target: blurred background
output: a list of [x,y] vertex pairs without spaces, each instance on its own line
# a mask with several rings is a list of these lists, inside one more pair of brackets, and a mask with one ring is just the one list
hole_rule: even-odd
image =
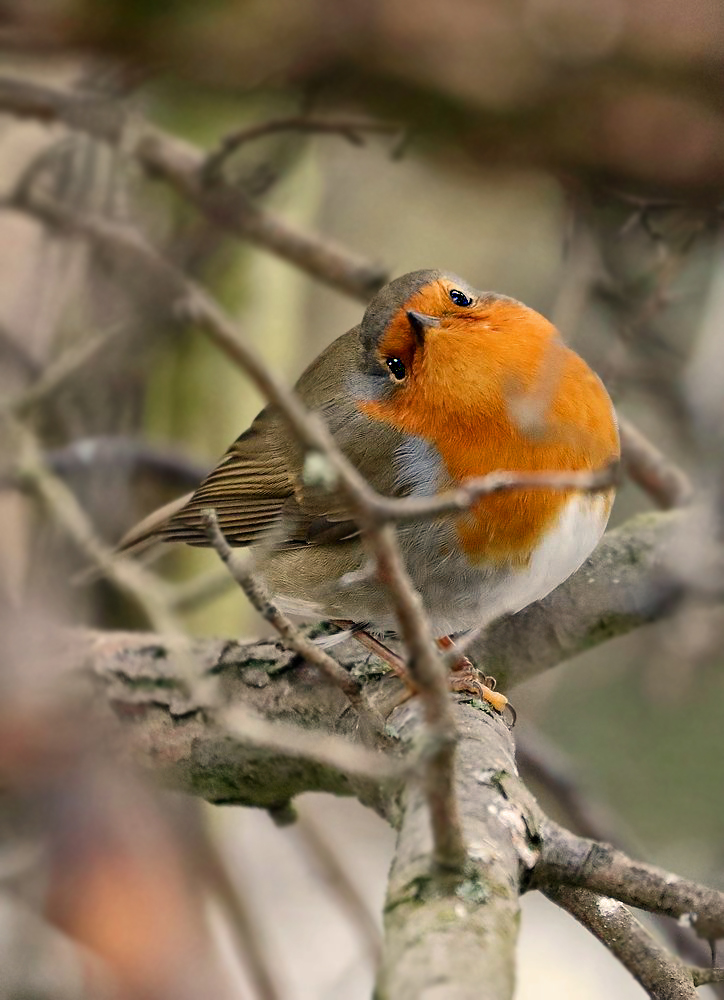
[[[604,379],[619,411],[691,477],[711,513],[678,567],[691,589],[670,620],[601,646],[514,690],[523,758],[546,810],[573,828],[614,838],[642,858],[724,889],[724,743],[719,561],[724,367],[724,259],[720,232],[724,167],[724,10],[715,2],[584,0],[324,2],[106,3],[55,1],[0,4],[0,349],[0,997],[198,996],[202,995],[329,1000],[371,996],[393,832],[356,802],[306,796],[296,825],[279,829],[266,813],[210,807],[157,792],[107,761],[53,643],[57,624],[112,629],[172,627],[199,636],[257,636],[264,629],[209,552],[168,550],[148,570],[161,578],[144,603],[113,572],[91,582],[77,576],[91,564],[107,568],[107,551],[140,516],[195,485],[263,404],[248,380],[189,323],[180,323],[162,282],[77,231],[87,216],[131,228],[219,298],[269,364],[290,383],[322,347],[358,321],[376,281],[424,266],[457,272],[475,286],[515,296],[551,318]],[[643,996],[642,992],[593,939],[538,895],[524,899],[518,998]],[[357,281],[321,281],[257,224],[260,217],[334,243],[368,262]],[[626,479],[615,504],[611,526],[662,504]],[[192,193],[143,137],[153,127],[197,173]]]

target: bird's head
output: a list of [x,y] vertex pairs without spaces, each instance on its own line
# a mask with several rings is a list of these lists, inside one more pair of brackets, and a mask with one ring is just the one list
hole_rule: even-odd
[[406,411],[408,422],[415,416],[424,424],[425,416],[443,410],[452,416],[511,415],[508,411],[528,395],[537,395],[541,380],[548,381],[547,369],[559,368],[562,376],[569,352],[562,344],[554,326],[538,313],[515,300],[499,294],[477,290],[455,275],[431,270],[408,273],[387,285],[369,305],[360,327],[364,368],[373,378],[367,382],[376,402],[389,413]]

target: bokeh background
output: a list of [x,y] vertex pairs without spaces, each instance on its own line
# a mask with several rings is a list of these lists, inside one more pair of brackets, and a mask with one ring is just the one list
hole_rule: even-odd
[[[717,511],[722,469],[720,422],[724,380],[724,273],[720,227],[724,166],[724,21],[718,4],[565,0],[494,3],[324,3],[104,4],[2,4],[0,77],[96,98],[102,115],[119,108],[130,118],[120,141],[102,142],[81,127],[5,114],[0,120],[0,540],[1,673],[0,996],[46,997],[202,995],[213,981],[222,995],[356,1000],[370,995],[393,832],[358,804],[307,796],[297,826],[278,828],[266,814],[168,800],[105,760],[54,651],[52,627],[143,628],[150,623],[113,581],[77,579],[90,555],[30,472],[38,456],[76,500],[96,536],[109,545],[152,507],[188,489],[250,422],[262,402],[247,380],[146,281],[76,235],[37,221],[33,198],[51,197],[77,216],[89,213],[133,226],[220,299],[271,366],[291,383],[320,348],[359,320],[364,305],[227,230],[141,166],[133,151],[134,115],[201,150],[212,151],[233,130],[276,118],[307,116],[384,120],[390,128],[315,135],[292,127],[243,144],[222,162],[223,183],[304,231],[316,231],[396,274],[431,265],[456,272],[478,287],[510,294],[549,316],[605,380],[618,408],[689,474]],[[693,592],[669,620],[603,645],[513,691],[525,745],[573,783],[602,825],[642,858],[724,889],[724,694],[714,518],[690,544],[684,572]],[[642,996],[642,992],[594,940],[537,895],[524,900],[518,998]],[[189,586],[177,620],[191,635],[260,635],[263,627],[206,552],[168,551],[151,567],[166,581]],[[654,505],[637,485],[625,480],[613,511],[612,526]],[[577,824],[565,802],[533,777],[545,807],[565,823]],[[138,461],[139,444],[168,463]],[[259,961],[277,987],[260,988]]]

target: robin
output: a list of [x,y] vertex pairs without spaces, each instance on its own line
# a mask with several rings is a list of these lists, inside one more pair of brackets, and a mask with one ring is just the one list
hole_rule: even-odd
[[[613,405],[600,380],[576,353],[563,344],[555,327],[539,313],[504,295],[477,291],[456,275],[421,269],[391,281],[370,303],[360,324],[339,337],[310,364],[295,387],[308,409],[321,413],[340,448],[377,491],[392,497],[427,496],[496,470],[545,471],[594,471],[618,460],[619,440]],[[303,451],[277,410],[267,405],[195,491],[144,521],[120,543],[124,550],[152,538],[208,546],[202,512],[213,507],[228,543],[241,547],[259,543],[271,529],[279,540],[261,562],[260,574],[282,609],[318,619],[332,619],[362,627],[357,637],[395,633],[396,624],[384,586],[364,573],[365,550],[342,495],[305,486]],[[595,491],[520,488],[481,497],[467,513],[399,525],[399,543],[410,575],[442,646],[450,645],[452,637],[539,600],[573,574],[593,550],[605,529],[615,492],[611,487]],[[458,677],[451,686],[476,690],[501,710],[507,701],[502,695]]]

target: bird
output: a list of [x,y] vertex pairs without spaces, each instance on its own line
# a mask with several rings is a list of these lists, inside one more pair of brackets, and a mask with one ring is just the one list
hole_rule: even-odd
[[[305,406],[323,417],[339,448],[376,491],[390,497],[427,497],[495,471],[534,472],[594,472],[616,464],[621,448],[614,406],[601,380],[541,313],[502,293],[477,290],[455,274],[429,269],[412,271],[386,284],[370,302],[359,324],[337,338],[308,366],[294,387]],[[120,550],[131,550],[152,540],[209,546],[205,512],[214,508],[221,531],[232,546],[258,546],[274,536],[257,570],[279,608],[313,620],[336,620],[379,652],[398,628],[386,589],[368,570],[364,544],[342,491],[311,487],[305,480],[305,453],[277,408],[267,404],[195,491],[149,516],[121,540]],[[595,548],[607,524],[616,489],[610,483],[599,489],[518,488],[482,496],[468,509],[438,518],[400,523],[397,530],[401,554],[441,648],[448,648],[455,638],[542,599],[576,571]],[[463,657],[451,688],[476,692],[501,712],[508,700]]]

